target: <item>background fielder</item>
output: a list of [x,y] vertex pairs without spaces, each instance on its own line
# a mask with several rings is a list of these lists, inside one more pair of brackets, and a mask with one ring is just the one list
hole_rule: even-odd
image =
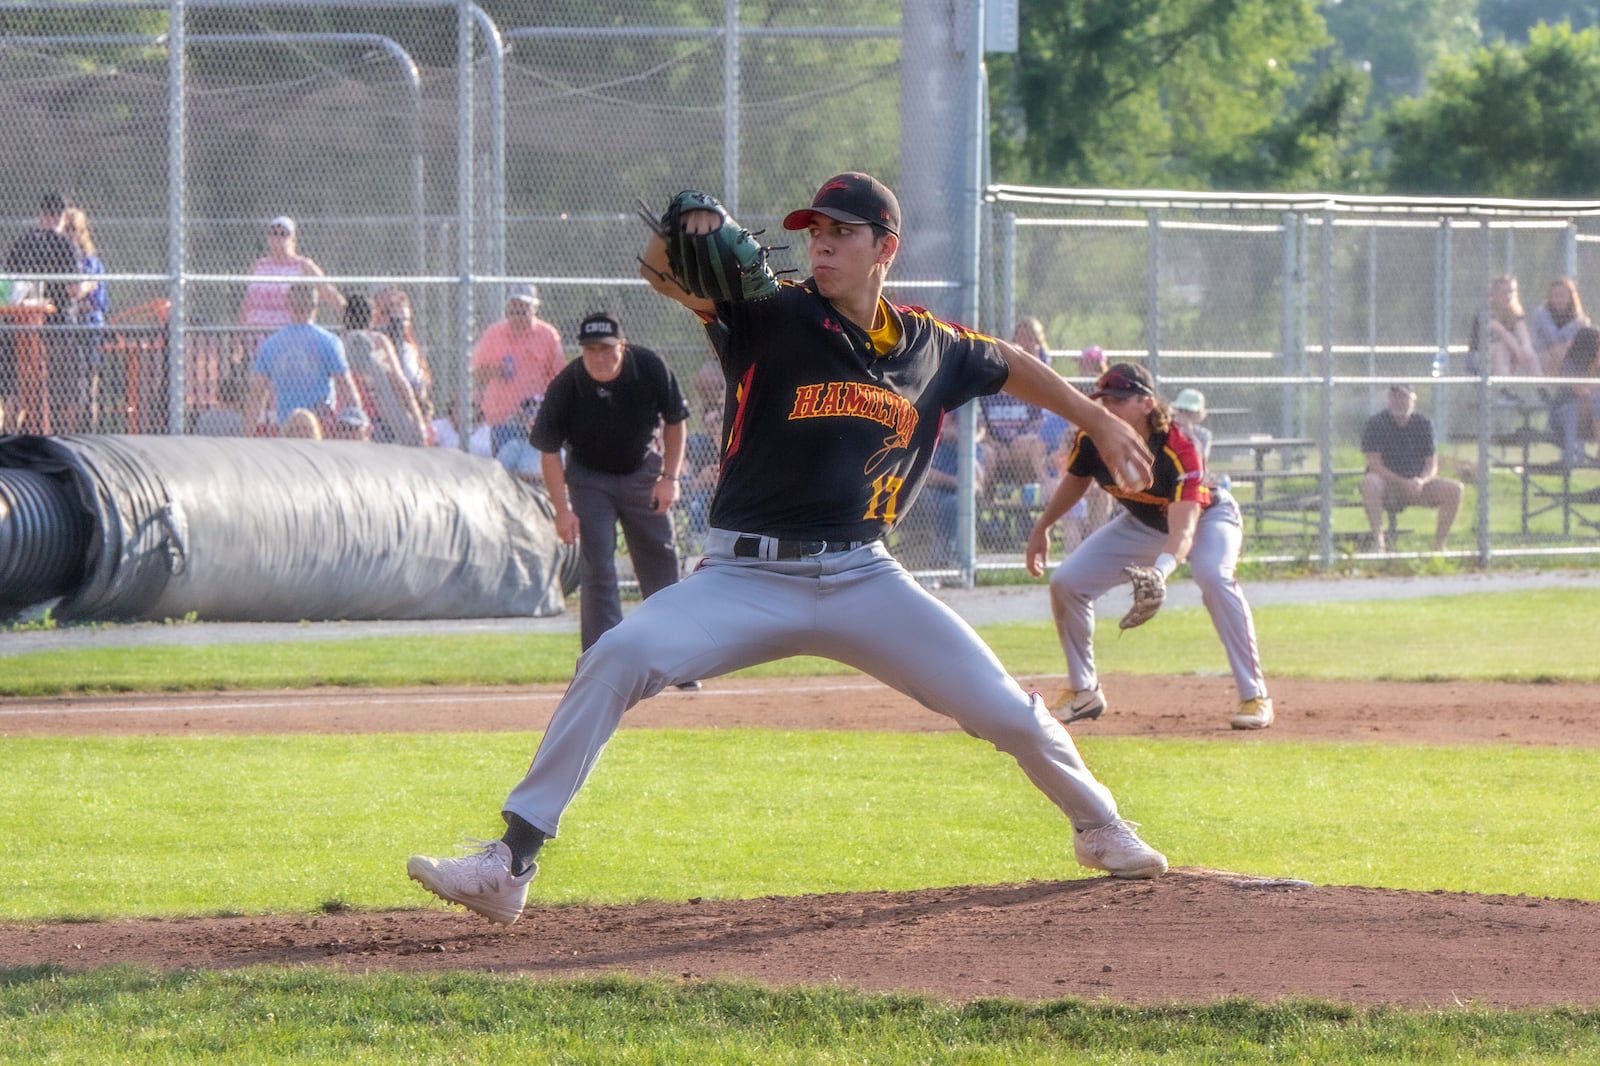
[[1094,601],[1113,586],[1135,577],[1135,614],[1141,606],[1139,584],[1147,579],[1162,583],[1186,558],[1204,603],[1224,647],[1241,701],[1230,722],[1234,729],[1261,729],[1272,724],[1274,712],[1262,671],[1251,610],[1234,576],[1242,544],[1242,524],[1237,504],[1226,490],[1206,487],[1203,461],[1195,444],[1174,425],[1147,369],[1120,362],[1101,375],[1092,396],[1119,418],[1144,433],[1155,459],[1154,482],[1146,489],[1131,491],[1116,484],[1093,440],[1079,432],[1064,477],[1037,520],[1025,546],[1026,566],[1037,577],[1048,566],[1049,528],[1077,502],[1093,480],[1104,486],[1124,510],[1081,543],[1055,570],[1050,579],[1051,606],[1068,666],[1068,688],[1052,709],[1066,722],[1098,717],[1107,708],[1093,659]]

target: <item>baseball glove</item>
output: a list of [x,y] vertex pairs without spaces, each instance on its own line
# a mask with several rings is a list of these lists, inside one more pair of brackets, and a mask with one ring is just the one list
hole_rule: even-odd
[[[751,232],[740,227],[717,199],[703,192],[688,190],[676,194],[659,220],[641,206],[641,216],[665,242],[669,267],[677,283],[692,295],[717,301],[736,302],[762,300],[778,293],[777,278],[768,263],[769,249],[761,244]],[[686,214],[699,210],[715,212],[722,222],[719,227],[706,234],[687,234],[681,222]]]
[[1165,599],[1165,580],[1161,571],[1154,566],[1129,566],[1123,568],[1132,585],[1132,605],[1118,625],[1124,630],[1139,626],[1151,619],[1159,610]]

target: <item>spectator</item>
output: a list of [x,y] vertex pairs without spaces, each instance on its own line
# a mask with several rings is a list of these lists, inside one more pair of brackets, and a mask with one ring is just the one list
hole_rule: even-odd
[[325,436],[328,440],[367,442],[373,439],[372,422],[367,413],[359,403],[343,408]]
[[1171,405],[1173,422],[1179,426],[1184,435],[1195,443],[1209,472],[1209,454],[1211,449],[1212,433],[1210,429],[1202,425],[1206,417],[1206,400],[1204,394],[1197,389],[1185,388],[1178,393]]
[[218,402],[196,414],[193,431],[196,435],[214,437],[231,437],[244,436],[246,432],[244,409],[249,396],[249,371],[241,364],[233,364],[219,386]]
[[682,480],[682,504],[687,511],[689,532],[698,543],[707,531],[710,501],[719,477],[723,445],[723,404],[719,401],[701,409],[702,429],[687,436],[685,443],[684,476]]
[[719,417],[724,405],[725,387],[723,374],[719,363],[714,359],[707,359],[698,368],[694,377],[694,386],[697,404],[701,411],[714,406],[719,412]]
[[[80,281],[76,287],[76,314],[79,331],[75,336],[75,398],[69,424],[82,431],[95,430],[99,425],[100,373],[105,322],[109,306],[109,292],[101,280]],[[98,256],[85,211],[76,207],[68,207],[63,214],[62,234],[72,241],[77,253],[77,273],[87,275],[103,275],[106,269]]]
[[1491,281],[1488,306],[1479,310],[1472,320],[1468,340],[1468,371],[1479,375],[1486,371],[1492,376],[1538,376],[1541,372],[1540,362],[1529,333],[1519,296],[1517,279],[1508,273],[1495,278]]
[[1433,428],[1428,418],[1416,411],[1415,391],[1407,384],[1400,383],[1389,386],[1387,409],[1372,415],[1363,429],[1361,447],[1366,456],[1367,468],[1360,489],[1369,524],[1371,545],[1379,552],[1388,550],[1383,523],[1385,513],[1419,505],[1438,510],[1433,550],[1442,552],[1462,499],[1463,483],[1439,476]]
[[370,423],[370,438],[376,442],[420,446],[429,440],[429,429],[414,391],[402,371],[391,341],[385,334],[370,329],[371,307],[365,296],[353,294],[347,298],[344,313],[344,353]]
[[373,298],[372,327],[388,336],[396,352],[402,372],[420,401],[431,396],[431,369],[416,338],[411,304],[408,294],[399,287],[388,287],[378,291]]
[[305,408],[296,408],[283,423],[280,432],[280,437],[292,439],[324,440],[321,422],[316,414]]
[[[253,361],[251,394],[245,410],[250,425],[284,424],[295,409],[304,408],[316,415],[325,428],[324,437],[335,422],[334,411],[361,405],[339,338],[314,323],[318,305],[318,287],[308,284],[291,285],[287,301],[293,322],[275,332],[262,343]],[[266,418],[269,400],[275,409],[272,419]]]
[[470,361],[476,402],[481,409],[483,423],[489,427],[489,455],[495,454],[501,446],[521,432],[519,412],[524,401],[547,394],[551,382],[566,364],[559,335],[554,327],[536,317],[540,301],[534,285],[516,287],[506,299],[504,319],[489,326],[476,343]]
[[37,226],[23,234],[10,247],[6,261],[7,273],[30,276],[35,280],[23,283],[21,298],[13,291],[14,302],[40,297],[50,306],[43,319],[43,337],[46,382],[37,394],[43,410],[17,410],[12,419],[26,419],[31,431],[43,433],[72,431],[70,414],[75,402],[77,337],[67,328],[76,322],[78,284],[67,280],[41,280],[53,275],[70,275],[78,272],[78,251],[72,240],[61,232],[67,205],[59,193],[50,193],[41,198]]
[[[324,276],[324,271],[315,261],[297,251],[297,227],[293,219],[280,215],[268,223],[266,237],[268,252],[253,264],[249,273],[257,276],[289,279]],[[279,329],[296,321],[288,302],[291,283],[286,281],[253,281],[247,286],[239,317],[241,326],[266,332]],[[345,303],[343,295],[331,285],[324,282],[317,285],[319,295],[342,314]]]
[[[959,409],[945,413],[922,492],[931,513],[931,535],[926,563],[937,568],[956,565],[960,499],[959,484],[959,464],[963,438],[962,427],[963,414]],[[982,493],[993,454],[985,442],[986,430],[981,418],[976,423],[976,450],[973,474],[975,495]]]
[[[1587,465],[1591,462],[1584,442],[1594,439],[1595,431],[1600,424],[1600,387],[1582,384],[1561,385],[1554,398],[1550,416],[1551,425],[1561,439],[1561,463],[1569,468]],[[1584,327],[1577,331],[1566,351],[1555,376],[1563,378],[1600,378],[1600,331],[1592,327]]]
[[[1047,411],[1042,418],[1039,433],[1045,445],[1047,457],[1047,471],[1054,463],[1054,455],[1063,445],[1064,437],[1069,445],[1076,429],[1062,417]],[[1078,359],[1078,375],[1091,381],[1097,380],[1106,371],[1108,364],[1103,349],[1098,346],[1089,346],[1081,350]]]
[[1578,331],[1590,325],[1590,320],[1584,312],[1575,282],[1570,278],[1562,278],[1550,283],[1546,301],[1537,308],[1531,318],[1530,328],[1532,345],[1538,356],[1541,371],[1546,375],[1555,375],[1569,346]]
[[524,432],[508,441],[497,450],[495,457],[498,462],[519,479],[543,488],[543,453],[531,443],[530,438],[543,397],[530,399],[524,402],[520,415]]
[[[1041,435],[1043,411],[1002,391],[982,397],[980,407],[991,457],[987,491],[991,495],[999,484],[1039,486],[1047,472],[1046,459],[1049,449]],[[1050,357],[1042,323],[1036,318],[1025,317],[1019,320],[1014,331],[1013,343],[1050,366]]]
[[[577,336],[581,354],[551,382],[530,437],[542,454],[543,477],[554,506],[556,531],[563,543],[580,545],[580,640],[585,651],[622,619],[615,560],[616,529],[620,525],[644,598],[678,581],[679,571],[670,509],[678,500],[688,410],[675,377],[660,357],[648,349],[628,344],[616,318],[599,312],[582,319]],[[665,423],[662,453],[650,447],[660,423]],[[698,680],[678,687],[699,688]]]
[[457,406],[454,400],[449,401],[445,414],[439,413],[432,399],[428,398],[422,401],[423,412],[429,420],[431,442],[434,446],[459,450],[462,443],[455,413]]

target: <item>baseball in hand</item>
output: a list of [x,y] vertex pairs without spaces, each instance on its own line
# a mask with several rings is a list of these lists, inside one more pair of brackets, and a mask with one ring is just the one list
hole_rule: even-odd
[[1142,479],[1142,471],[1135,460],[1129,459],[1124,462],[1121,468],[1121,483],[1124,488],[1134,488],[1140,485]]

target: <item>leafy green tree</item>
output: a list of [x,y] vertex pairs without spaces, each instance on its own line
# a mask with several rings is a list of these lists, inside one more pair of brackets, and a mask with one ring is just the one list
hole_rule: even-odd
[[1443,56],[1466,54],[1480,44],[1478,12],[1481,0],[1328,0],[1323,6],[1324,19],[1341,57],[1371,74],[1373,104],[1381,106],[1394,97],[1415,94],[1423,90],[1426,74]]
[[[1240,160],[1278,144],[1301,144],[1280,120],[1305,79],[1300,70],[1328,41],[1314,0],[1021,0],[1019,52],[991,58],[993,171],[1001,181],[1074,185],[1203,187],[1213,183],[1212,164],[1226,159],[1233,174],[1244,172]],[[1313,119],[1332,102],[1338,112],[1349,88],[1335,85],[1305,116]],[[1270,167],[1252,172],[1280,180],[1284,174]]]
[[1593,0],[1482,0],[1479,15],[1485,40],[1500,38],[1514,42],[1527,42],[1531,28],[1541,23],[1553,25],[1565,22],[1576,30],[1596,25],[1600,20],[1600,12]]
[[1591,197],[1595,190],[1595,161],[1600,158],[1600,28],[1575,32],[1564,25],[1534,27],[1525,48],[1502,41],[1464,58],[1446,58],[1434,69],[1427,92],[1418,99],[1399,101],[1384,126],[1393,152],[1387,175],[1388,188],[1400,193],[1527,197]]

